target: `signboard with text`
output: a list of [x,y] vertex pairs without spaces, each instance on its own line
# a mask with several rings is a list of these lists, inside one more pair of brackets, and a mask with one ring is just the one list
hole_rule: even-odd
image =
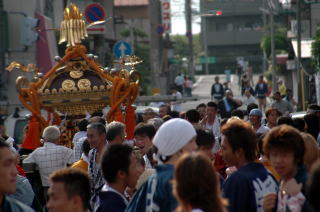
[[161,0],[161,7],[162,21],[163,33],[170,33],[171,31],[171,7],[170,0]]

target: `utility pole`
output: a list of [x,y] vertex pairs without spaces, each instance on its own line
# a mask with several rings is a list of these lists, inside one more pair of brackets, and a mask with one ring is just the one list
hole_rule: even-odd
[[270,7],[270,14],[269,12],[270,18],[270,25],[271,31],[270,29],[271,37],[271,52],[272,70],[272,91],[274,92],[278,90],[276,82],[276,74],[275,70],[276,66],[275,49],[274,29],[274,7],[273,9],[271,5]]
[[[267,16],[265,12],[263,11],[262,11],[263,27],[263,33],[265,37],[267,31],[267,29],[266,31],[267,21]],[[266,72],[267,70],[267,57],[265,49],[263,52],[263,72]],[[262,0],[263,4],[263,7],[261,8],[266,9],[266,0]]]
[[302,108],[304,112],[305,110],[305,95],[304,78],[304,74],[301,65],[301,0],[297,0],[297,11],[296,15],[297,23],[297,68],[298,74],[300,74],[301,98]]
[[193,47],[192,22],[191,5],[191,0],[185,0],[185,6],[186,24],[186,35],[188,39],[189,59],[188,57],[188,73],[191,78],[195,77],[194,76],[194,68],[193,51]]
[[[201,15],[201,27],[202,27],[201,31],[202,35],[203,43],[205,58],[205,74],[208,75],[209,73],[208,55],[208,48],[207,31],[207,21],[206,16]],[[204,0],[200,0],[200,14],[204,14]]]
[[3,6],[3,0],[0,0],[0,82],[2,86],[1,87],[0,96],[0,100],[2,100],[3,96],[4,92],[3,94],[4,78],[5,64],[5,60],[6,42],[6,35],[5,18],[5,14]]
[[161,68],[161,54],[162,56],[161,49],[161,37],[158,31],[159,29],[161,17],[161,5],[159,0],[149,0],[149,6],[150,28],[150,59],[152,78],[152,82],[153,88],[157,88],[160,89],[162,95],[166,93],[166,91],[161,89],[160,80]]

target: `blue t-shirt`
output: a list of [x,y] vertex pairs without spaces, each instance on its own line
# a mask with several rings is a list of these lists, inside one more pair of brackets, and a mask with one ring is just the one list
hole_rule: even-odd
[[141,187],[136,193],[133,197],[126,210],[126,212],[148,211],[149,212],[169,212],[174,211],[177,206],[177,202],[172,193],[171,181],[173,178],[174,169],[173,165],[160,165],[155,167],[156,173],[148,178],[148,179]]
[[2,205],[0,205],[2,211],[7,212],[34,212],[34,210],[19,201],[12,198],[8,196],[4,196],[3,200]]
[[278,185],[276,181],[270,173],[266,170],[262,164],[258,163],[248,163],[240,168],[230,176],[226,179],[223,185],[223,193],[224,197],[228,199],[229,206],[228,209],[229,212],[263,212],[262,205],[263,198],[266,193],[272,192],[276,193]]

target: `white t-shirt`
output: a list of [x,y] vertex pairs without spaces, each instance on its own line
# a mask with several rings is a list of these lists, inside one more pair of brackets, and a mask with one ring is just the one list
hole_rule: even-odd
[[253,103],[257,104],[257,101],[254,96],[251,95],[248,99],[246,96],[245,96],[243,100],[243,105],[248,106],[248,105]]
[[268,126],[261,125],[260,128],[255,132],[258,133],[265,134],[266,133],[271,130],[269,129],[271,128],[266,127]]
[[221,147],[218,141],[218,138],[221,137],[220,124],[220,123],[217,117],[216,116],[214,123],[211,125],[210,126],[207,122],[205,125],[205,129],[207,129],[211,131],[212,131],[212,132],[214,136],[216,141],[214,146],[213,147],[213,152],[216,153],[220,150]]
[[178,90],[177,92],[172,94],[172,96],[176,97],[176,101],[179,101],[179,103],[171,105],[171,110],[174,111],[181,112],[182,110],[182,106],[180,102],[181,98],[182,100],[182,95]]

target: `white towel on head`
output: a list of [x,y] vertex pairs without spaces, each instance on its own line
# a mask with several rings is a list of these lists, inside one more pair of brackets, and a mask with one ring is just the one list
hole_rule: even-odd
[[187,121],[183,119],[177,118],[168,121],[161,125],[159,129],[153,139],[153,144],[157,147],[159,156],[170,156],[174,154],[184,147],[192,138],[196,136],[196,132],[193,126]]

